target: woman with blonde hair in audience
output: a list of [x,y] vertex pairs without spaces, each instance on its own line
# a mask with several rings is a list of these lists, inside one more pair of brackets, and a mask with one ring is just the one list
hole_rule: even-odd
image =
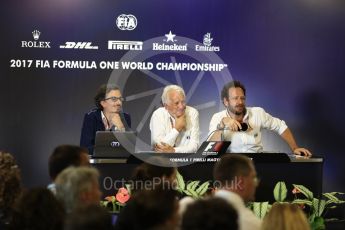
[[310,230],[310,226],[306,217],[304,213],[299,206],[295,204],[285,203],[275,203],[272,207],[269,212],[265,217],[262,224],[261,230]]

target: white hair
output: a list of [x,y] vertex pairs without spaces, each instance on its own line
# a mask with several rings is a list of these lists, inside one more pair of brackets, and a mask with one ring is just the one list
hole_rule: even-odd
[[168,99],[168,93],[173,90],[178,92],[185,97],[185,93],[183,89],[180,86],[176,85],[169,85],[165,87],[162,94],[161,98],[163,105],[166,105],[170,99],[169,97]]
[[99,179],[99,173],[97,169],[90,167],[76,167],[70,166],[61,172],[57,177],[55,182],[56,186],[56,195],[59,200],[63,202],[64,205],[67,212],[71,212],[74,208],[80,206],[80,196],[82,192],[87,192],[92,190],[93,183]]

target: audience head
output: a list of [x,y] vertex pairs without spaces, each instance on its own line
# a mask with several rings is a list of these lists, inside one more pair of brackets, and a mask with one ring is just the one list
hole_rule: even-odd
[[69,167],[61,172],[57,177],[55,181],[56,187],[56,195],[58,199],[62,201],[65,206],[66,212],[71,212],[74,208],[79,207],[87,206],[93,204],[99,204],[102,194],[100,190],[98,181],[99,177],[99,173],[96,168],[88,167]]
[[133,187],[133,191],[142,190],[146,188],[137,188],[139,187],[149,183],[144,183],[149,181],[156,184],[165,183],[170,183],[172,188],[173,187],[176,180],[176,176],[177,172],[176,168],[172,167],[167,167],[159,166],[148,163],[143,163],[137,167],[134,171],[132,178],[132,179],[134,183]]
[[77,208],[73,211],[72,211],[66,220],[64,230],[112,230],[113,228],[111,215],[103,208],[98,205],[88,205],[90,206]]
[[172,116],[180,117],[184,114],[186,107],[185,97],[185,93],[183,89],[180,86],[176,85],[169,85],[164,88],[163,93],[161,98],[164,106]]
[[65,212],[62,205],[56,198],[48,189],[44,188],[35,188],[29,190],[25,192],[16,206],[13,221],[10,226],[10,229],[42,230],[59,230],[63,229]]
[[88,166],[89,164],[89,159],[88,150],[85,148],[77,146],[71,145],[63,145],[56,147],[53,152],[49,158],[49,174],[52,180],[54,181],[59,173],[63,171],[66,168],[70,166]]
[[234,192],[241,196],[245,202],[253,201],[255,198],[255,192],[258,182],[256,171],[254,166],[250,158],[243,156],[235,154],[227,154],[222,156],[220,160],[216,163],[213,174],[214,174],[214,179],[220,186],[220,188]]
[[152,190],[144,190],[136,192],[131,198],[127,204],[122,210],[116,222],[115,229],[131,229],[135,230],[150,229],[163,229],[167,230],[172,229],[176,229],[179,222],[178,208],[179,206],[177,198],[177,193],[175,190],[171,189],[169,185],[161,184],[163,185],[159,186]]
[[117,113],[121,111],[122,109],[122,104],[124,100],[123,98],[119,87],[115,85],[107,84],[103,84],[105,85],[101,85],[97,92],[95,97],[94,98],[95,103],[96,107],[106,113],[113,113],[111,112]]
[[238,229],[238,215],[236,210],[227,202],[220,198],[211,198],[203,200],[198,200],[188,205],[186,210],[184,213],[182,220],[181,230],[202,230],[225,229],[229,229],[234,230]]
[[22,190],[21,183],[20,171],[13,156],[9,153],[0,151],[0,215],[0,222],[8,222],[11,217],[11,213],[15,202],[20,195]]
[[262,230],[272,230],[306,230],[310,229],[310,226],[304,212],[300,209],[298,205],[294,204],[286,203],[275,203],[272,207],[268,213],[264,218],[262,225]]

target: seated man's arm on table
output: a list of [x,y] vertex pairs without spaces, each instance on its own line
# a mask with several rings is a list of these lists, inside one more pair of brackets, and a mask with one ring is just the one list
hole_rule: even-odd
[[274,117],[267,113],[263,110],[264,122],[263,127],[272,130],[278,133],[279,133],[283,140],[287,143],[294,154],[299,155],[310,156],[312,155],[310,151],[304,148],[300,148],[296,143],[296,142],[292,133],[284,121]]
[[199,146],[200,140],[199,142],[200,137],[199,124],[199,114],[197,110],[193,109],[194,110],[190,110],[188,119],[186,117],[186,122],[191,124],[186,126],[190,127],[190,132],[189,141],[186,141],[186,144],[184,144],[174,148],[175,150],[175,152],[182,153],[195,153],[197,150]]
[[153,113],[153,114],[150,121],[151,139],[151,144],[154,149],[155,144],[159,144],[162,142],[170,146],[174,146],[175,144],[176,139],[179,134],[179,132],[174,128],[169,131],[169,126],[171,126],[170,122],[167,124],[163,117],[159,114],[157,110]]

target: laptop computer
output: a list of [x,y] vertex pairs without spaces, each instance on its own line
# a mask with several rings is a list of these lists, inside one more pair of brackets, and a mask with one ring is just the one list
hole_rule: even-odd
[[135,152],[136,140],[136,132],[132,131],[117,132],[113,131],[96,131],[95,144],[93,155],[94,158],[128,158],[131,154]]

